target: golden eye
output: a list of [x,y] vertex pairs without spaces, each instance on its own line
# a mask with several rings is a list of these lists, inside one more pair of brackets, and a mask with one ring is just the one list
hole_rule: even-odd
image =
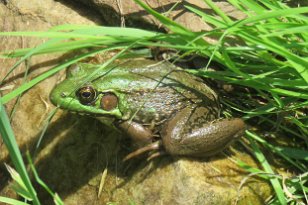
[[80,103],[85,105],[90,104],[95,101],[95,100],[97,96],[97,92],[96,91],[93,87],[89,86],[84,86],[86,87],[81,87],[81,88],[77,90],[76,94],[80,102]]

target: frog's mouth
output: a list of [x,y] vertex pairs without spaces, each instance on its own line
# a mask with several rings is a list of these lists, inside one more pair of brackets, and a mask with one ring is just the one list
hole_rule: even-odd
[[76,113],[82,115],[86,115],[94,117],[102,117],[102,116],[121,119],[122,118],[122,114],[118,108],[113,109],[107,111],[101,108],[99,104],[99,99],[92,103],[87,105],[81,103],[72,92],[61,92],[57,90],[53,90],[50,96],[50,99],[52,103],[56,106],[61,108],[67,110],[72,113]]

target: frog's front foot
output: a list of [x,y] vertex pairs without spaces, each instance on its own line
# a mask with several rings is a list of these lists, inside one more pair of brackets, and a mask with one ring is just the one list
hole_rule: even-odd
[[162,142],[161,140],[156,140],[158,141],[153,142],[154,137],[152,131],[146,127],[145,127],[141,124],[131,121],[124,121],[122,122],[114,124],[120,129],[123,131],[133,140],[134,144],[141,148],[137,149],[137,150],[132,152],[126,156],[123,160],[124,161],[131,159],[147,152],[151,152],[148,158],[149,160],[162,155],[164,154]]
[[148,145],[138,149],[136,151],[132,152],[126,156],[123,160],[124,161],[126,161],[135,157],[139,156],[144,153],[149,152],[150,152],[149,156],[148,156],[147,160],[150,160],[159,156],[166,154],[166,153],[163,149],[163,145],[161,140],[159,140],[157,141],[152,143]]

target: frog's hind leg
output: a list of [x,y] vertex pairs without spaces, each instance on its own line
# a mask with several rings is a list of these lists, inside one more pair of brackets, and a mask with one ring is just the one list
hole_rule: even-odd
[[164,148],[168,154],[173,155],[204,157],[213,155],[221,151],[229,145],[233,140],[242,136],[245,129],[245,125],[243,120],[237,118],[231,119],[215,119],[215,116],[211,116],[207,108],[201,107],[200,108],[194,109],[186,108],[176,114],[165,126],[162,131],[162,140]]
[[147,158],[150,160],[161,155],[162,154],[155,154],[158,153],[162,153],[159,151],[162,147],[162,141],[160,140],[157,141],[152,143],[148,145],[138,149],[136,151],[132,152],[126,156],[123,160],[124,161],[126,161],[135,157],[139,156],[144,153],[147,152],[154,151],[158,151],[156,152],[155,152]]

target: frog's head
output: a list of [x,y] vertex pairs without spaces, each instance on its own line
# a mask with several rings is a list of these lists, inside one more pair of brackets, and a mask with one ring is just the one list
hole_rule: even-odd
[[102,74],[96,72],[97,66],[92,65],[88,64],[83,64],[79,63],[68,68],[67,73],[67,78],[56,86],[53,90],[50,95],[51,102],[55,105],[67,110],[81,114],[85,114],[95,116],[97,117],[102,116],[115,118],[122,119],[122,114],[119,109],[119,98],[117,94],[111,89],[102,89],[102,83],[99,79],[91,82],[92,76],[96,76]]

